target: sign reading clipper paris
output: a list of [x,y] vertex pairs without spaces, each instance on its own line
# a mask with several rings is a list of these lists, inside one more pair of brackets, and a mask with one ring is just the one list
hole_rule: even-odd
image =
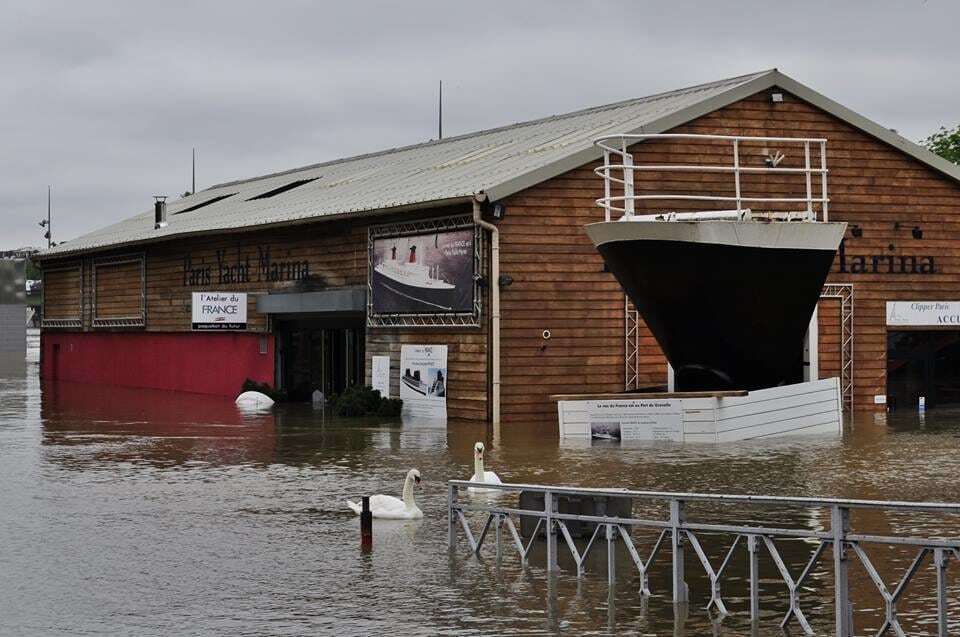
[[192,330],[245,330],[247,326],[247,294],[234,292],[194,292],[192,296]]

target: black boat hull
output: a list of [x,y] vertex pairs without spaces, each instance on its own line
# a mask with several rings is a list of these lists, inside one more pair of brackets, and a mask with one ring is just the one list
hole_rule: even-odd
[[676,391],[692,391],[739,389],[752,390],[803,381],[803,340],[841,238],[844,224],[815,224],[840,227],[826,233],[813,228],[814,240],[773,242],[774,247],[765,247],[762,241],[732,243],[692,240],[681,231],[679,239],[671,239],[670,233],[657,228],[648,239],[633,230],[634,237],[617,240],[595,241],[603,258],[637,308],[674,370]]

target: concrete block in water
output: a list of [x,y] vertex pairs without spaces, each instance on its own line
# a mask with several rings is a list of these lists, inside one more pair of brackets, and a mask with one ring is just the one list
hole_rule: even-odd
[[[557,498],[557,512],[565,514],[600,516],[611,516],[623,518],[632,518],[632,498],[613,496],[592,496],[560,495]],[[519,499],[519,509],[543,511],[544,505],[544,492],[521,491]],[[596,523],[573,520],[564,521],[573,538],[590,538],[596,527]],[[525,538],[529,538],[532,534],[539,518],[530,516],[520,516],[520,533]],[[541,525],[538,536],[545,537],[545,525]]]

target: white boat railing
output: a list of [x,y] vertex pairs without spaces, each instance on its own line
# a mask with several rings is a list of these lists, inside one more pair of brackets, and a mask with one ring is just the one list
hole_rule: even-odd
[[[659,133],[655,134],[622,134],[608,135],[595,139],[594,144],[603,152],[603,165],[596,168],[594,172],[604,179],[604,196],[596,200],[598,206],[604,208],[606,222],[613,218],[634,219],[638,201],[694,201],[735,203],[735,210],[729,211],[731,220],[744,209],[744,204],[751,204],[753,208],[770,207],[758,216],[766,215],[789,220],[816,221],[818,209],[824,222],[828,220],[829,199],[827,193],[826,138],[736,136],[700,134]],[[628,147],[645,140],[680,140],[729,142],[732,150],[731,163],[703,164],[636,164]],[[733,195],[700,194],[695,191],[676,193],[636,194],[636,172],[651,172],[679,172],[728,173],[732,175]],[[767,196],[745,192],[743,175],[776,174],[794,175],[803,179],[804,197]],[[764,149],[765,166],[744,165],[742,154],[743,143],[798,146],[803,150],[803,167],[782,167],[778,164],[787,156],[778,149]],[[791,211],[784,204],[793,205],[804,204],[804,211]],[[819,160],[814,164],[812,156],[814,150],[818,150]],[[819,193],[814,190],[814,178],[819,178]],[[674,212],[665,210],[655,214]]]

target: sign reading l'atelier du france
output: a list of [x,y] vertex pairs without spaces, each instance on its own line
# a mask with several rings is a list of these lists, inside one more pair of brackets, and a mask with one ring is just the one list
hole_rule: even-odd
[[886,304],[887,326],[920,327],[949,327],[960,328],[960,302],[952,301],[888,301]]
[[247,326],[247,294],[235,292],[194,292],[192,296],[192,329],[197,330],[244,330]]

